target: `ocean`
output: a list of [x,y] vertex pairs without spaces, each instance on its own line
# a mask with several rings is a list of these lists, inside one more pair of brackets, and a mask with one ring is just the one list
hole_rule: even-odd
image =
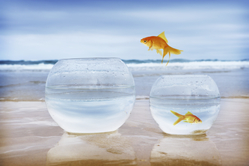
[[[198,60],[176,59],[172,59],[166,67],[166,59],[163,65],[160,60],[141,60],[133,59],[131,60],[123,60],[130,70],[134,77],[136,88],[136,99],[148,99],[151,88],[157,78],[163,75],[209,75],[216,83],[219,89],[222,98],[249,98],[249,59],[234,61],[211,59]],[[0,101],[44,101],[45,95],[45,84],[49,71],[58,60],[41,60],[37,61],[27,60],[14,61],[8,60],[0,60]]]

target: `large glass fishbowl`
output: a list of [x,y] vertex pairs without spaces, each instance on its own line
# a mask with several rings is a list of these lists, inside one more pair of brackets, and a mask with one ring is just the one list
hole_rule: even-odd
[[207,130],[210,129],[217,117],[220,109],[220,94],[218,88],[216,84],[212,78],[206,75],[168,75],[170,76],[165,75],[158,78],[153,85],[150,94],[150,107],[151,113],[154,119],[158,124],[162,131],[168,134],[181,135],[197,135],[206,133]]
[[135,86],[133,76],[123,61],[118,58],[84,58],[80,59],[64,59],[60,60],[54,65],[47,78],[45,94],[45,99],[49,113],[56,123],[67,132],[74,133],[97,133],[114,131],[124,124],[132,111],[135,99]]

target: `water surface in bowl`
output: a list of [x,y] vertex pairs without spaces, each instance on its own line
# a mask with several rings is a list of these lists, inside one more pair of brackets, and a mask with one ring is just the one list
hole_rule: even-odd
[[[169,134],[186,135],[191,134],[195,135],[204,133],[210,128],[217,117],[220,107],[219,98],[209,99],[194,99],[194,98],[186,100],[187,99],[171,99],[162,97],[160,98],[156,98],[150,97],[150,107],[152,115],[155,120],[159,125],[159,126],[164,132]],[[177,113],[182,115],[186,115],[186,113],[191,112],[195,116],[199,118],[203,122],[199,123],[191,122],[186,122],[183,120],[178,123],[174,125],[174,124],[179,118],[170,111],[178,112]]]

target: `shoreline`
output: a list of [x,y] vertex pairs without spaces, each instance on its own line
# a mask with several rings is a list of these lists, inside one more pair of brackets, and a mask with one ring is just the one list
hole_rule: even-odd
[[[17,100],[11,99],[13,100],[9,99],[10,100],[2,99],[0,97],[0,102],[45,102],[45,98],[43,98],[39,100],[23,100],[15,99]],[[231,96],[229,97],[220,97],[220,99],[249,99],[249,96]],[[151,98],[148,96],[136,96],[136,100],[148,100]]]

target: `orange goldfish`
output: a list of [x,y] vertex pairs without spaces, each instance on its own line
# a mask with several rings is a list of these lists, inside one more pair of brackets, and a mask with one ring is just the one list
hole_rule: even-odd
[[182,115],[178,113],[171,110],[172,113],[178,117],[180,118],[173,124],[175,125],[179,123],[180,121],[184,120],[184,122],[193,123],[202,123],[202,122],[198,117],[194,115],[190,112],[188,112],[184,115]]
[[[166,65],[168,64],[170,59],[171,53],[174,54],[179,54],[184,50],[179,50],[171,47],[168,45],[168,41],[165,36],[164,32],[163,32],[157,36],[152,36],[141,39],[141,43],[149,47],[148,51],[151,50],[156,49],[157,53],[158,53],[162,56],[162,60],[161,63],[163,63],[163,60],[167,53],[169,53],[169,59]],[[160,49],[163,49],[163,55],[162,53]]]

